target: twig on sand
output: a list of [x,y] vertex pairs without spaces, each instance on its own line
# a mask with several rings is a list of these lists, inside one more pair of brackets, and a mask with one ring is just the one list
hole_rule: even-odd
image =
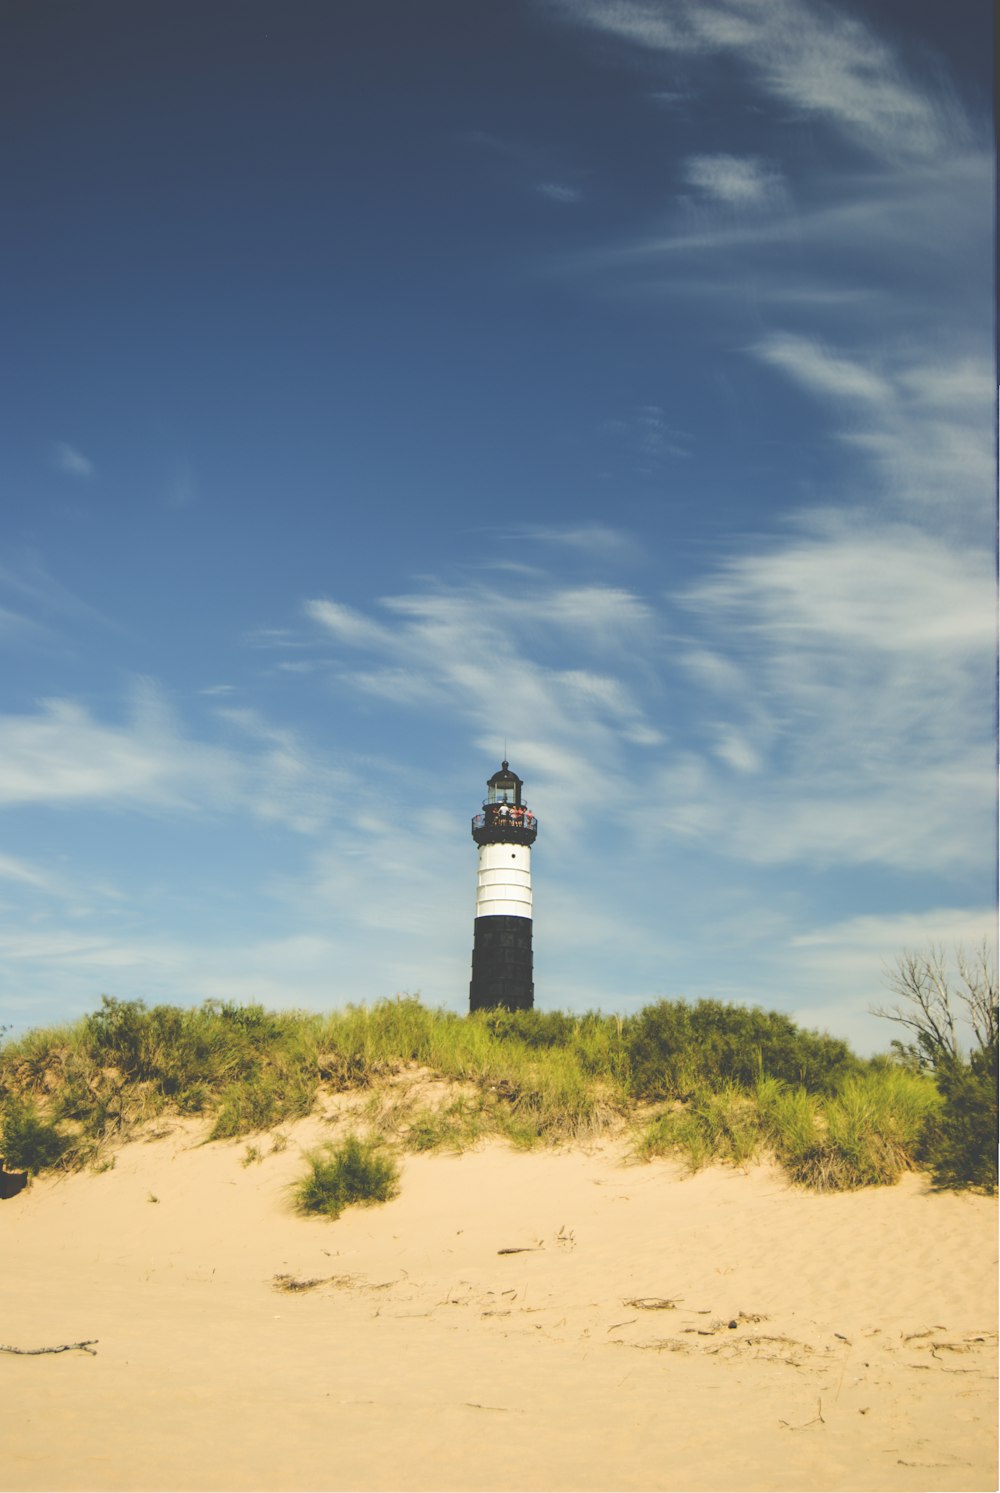
[[100,1340],[96,1339],[34,1349],[27,1349],[6,1345],[0,1345],[0,1352],[24,1356],[35,1356],[47,1354],[57,1354],[69,1351],[81,1350],[96,1357],[96,1349],[93,1345]]
[[508,1247],[502,1248],[497,1251],[497,1255],[510,1255],[525,1252],[537,1252],[540,1246],[530,1246],[528,1247]]
[[623,1300],[625,1305],[644,1310],[676,1310],[677,1303],[684,1298],[641,1297]]
[[778,1423],[784,1427],[791,1430],[799,1430],[806,1429],[817,1424],[826,1424],[825,1420],[822,1413],[822,1401],[819,1397],[817,1404],[817,1415],[808,1421],[798,1425],[794,1425],[782,1419]]

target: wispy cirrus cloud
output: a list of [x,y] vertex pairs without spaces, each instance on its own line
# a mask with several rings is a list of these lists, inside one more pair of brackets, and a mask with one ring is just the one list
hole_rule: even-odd
[[[979,549],[908,525],[831,512],[800,519],[802,532],[779,545],[732,557],[662,604],[614,587],[567,587],[541,581],[519,594],[479,585],[457,590],[430,589],[382,603],[397,622],[353,624],[350,631],[365,658],[359,667],[340,653],[335,674],[341,684],[412,710],[451,708],[484,744],[509,734],[540,791],[567,826],[580,818],[569,785],[598,769],[611,803],[634,820],[637,845],[678,834],[746,863],[822,865],[857,862],[952,867],[982,851],[990,796],[993,579],[989,556]],[[696,699],[667,738],[658,723],[680,669]],[[323,627],[324,608],[314,604],[308,615]]]
[[[677,806],[665,816],[685,837],[721,834],[730,853],[764,864],[799,860],[821,864],[874,861],[899,868],[955,866],[989,856],[992,737],[991,705],[993,578],[988,555],[902,525],[862,524],[856,515],[830,515],[800,536],[765,553],[734,557],[676,600],[698,618],[698,643],[682,660],[706,692],[700,718],[705,752],[688,754],[666,767],[663,800]],[[721,775],[712,760],[742,769],[738,785]],[[757,786],[748,791],[746,772],[756,774]]]
[[71,590],[50,572],[43,556],[33,549],[25,547],[8,552],[0,562],[0,640],[8,640],[43,650],[57,650],[65,647],[70,623],[76,633],[85,624],[99,624],[103,629],[111,626],[108,618]]
[[305,614],[341,646],[353,643],[364,657],[375,655],[374,662],[355,667],[338,655],[337,678],[349,687],[407,707],[447,709],[493,751],[506,735],[517,742],[517,759],[534,774],[536,795],[557,797],[564,825],[577,822],[583,806],[573,800],[571,784],[586,774],[588,760],[613,773],[621,770],[619,755],[623,742],[646,748],[662,739],[636,697],[634,662],[651,648],[659,625],[653,608],[629,590],[602,585],[571,586],[534,581],[513,591],[476,583],[462,588],[433,588],[384,600],[381,607],[395,620],[384,624],[347,612],[339,602],[309,602]]
[[772,204],[784,196],[785,182],[782,173],[757,157],[741,157],[724,154],[690,156],[684,164],[684,174],[686,181],[710,199],[741,208],[757,208]]
[[541,144],[516,137],[478,130],[468,132],[464,137],[468,144],[492,156],[507,168],[522,189],[526,187],[542,198],[561,206],[569,206],[581,201],[584,195],[583,173],[563,159],[561,153]]
[[391,637],[385,628],[347,605],[327,599],[308,601],[305,605],[306,615],[319,624],[330,634],[348,646],[383,648],[391,643]]
[[790,375],[793,379],[815,392],[836,397],[882,403],[891,397],[891,388],[888,382],[862,363],[852,358],[837,355],[814,339],[782,333],[774,333],[765,338],[751,350],[755,355]]
[[20,858],[0,853],[0,879],[5,879],[42,891],[49,890],[52,883],[50,875],[46,872]]
[[159,692],[146,680],[133,690],[130,721],[121,725],[98,721],[85,707],[67,698],[45,701],[34,714],[0,716],[0,805],[95,803],[144,805],[158,810],[192,805],[191,785],[201,785],[199,791],[219,792],[219,803],[232,802],[232,759],[219,749],[183,739]]
[[743,63],[762,93],[799,115],[823,120],[856,145],[879,158],[926,159],[969,138],[968,121],[950,93],[909,75],[897,53],[867,22],[812,0],[772,0],[766,4],[746,4],[739,0],[575,0],[555,0],[550,8],[576,24],[613,37],[644,52],[691,60],[718,54],[728,55]]
[[314,834],[329,821],[346,778],[315,757],[293,732],[273,727],[251,710],[220,707],[214,718],[230,727],[230,741],[187,731],[158,684],[146,678],[132,685],[124,720],[102,720],[80,702],[65,698],[45,700],[34,713],[0,715],[0,808],[32,805],[196,816],[246,812],[303,834]]
[[609,560],[636,561],[642,557],[642,550],[634,536],[604,523],[596,522],[577,525],[566,525],[554,528],[534,527],[524,530],[524,535],[534,544],[543,544],[565,551],[575,552],[584,557],[605,562]]
[[548,180],[536,182],[535,190],[539,195],[553,202],[564,205],[574,204],[580,201],[583,194],[581,188],[563,182]]
[[51,452],[51,462],[55,469],[68,476],[79,478],[88,478],[95,475],[96,468],[93,462],[77,448],[65,441],[59,441],[53,444]]
[[773,333],[762,339],[748,351],[826,404],[836,436],[868,460],[879,478],[869,492],[909,515],[943,528],[982,527],[992,512],[994,445],[990,415],[994,380],[988,362],[961,347],[924,362],[911,348],[880,347],[877,358],[835,351],[819,337]]
[[[698,296],[725,338],[720,314],[730,315],[732,351],[811,397],[841,448],[840,492],[849,468],[847,501],[879,504],[889,514],[919,517],[938,528],[986,532],[993,506],[994,438],[992,352],[984,310],[992,295],[993,155],[985,121],[968,111],[942,71],[904,58],[870,23],[821,0],[776,0],[764,5],[735,0],[558,0],[549,10],[583,29],[617,39],[646,73],[659,65],[674,89],[707,61],[724,55],[752,86],[767,110],[762,152],[734,149],[685,156],[675,168],[689,190],[616,243],[582,251],[575,262],[614,288],[667,305]],[[809,117],[818,136],[805,173],[774,103],[788,107],[786,122]],[[747,313],[764,330],[750,341],[745,334]]]

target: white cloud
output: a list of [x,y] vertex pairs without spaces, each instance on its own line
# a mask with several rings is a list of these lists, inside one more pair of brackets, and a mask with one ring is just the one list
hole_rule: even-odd
[[54,444],[52,451],[52,463],[56,469],[66,475],[81,478],[89,478],[95,474],[96,469],[92,461],[75,447],[63,440]]
[[692,838],[713,840],[728,853],[760,864],[872,862],[928,870],[982,861],[989,853],[992,742],[991,695],[994,588],[989,556],[902,525],[852,527],[849,514],[766,552],[735,557],[677,599],[697,617],[702,644],[683,656],[684,665],[711,691],[713,716],[702,723],[706,750],[742,773],[753,771],[760,777],[752,792],[719,776],[706,759],[673,760],[664,770],[659,800],[664,827]]
[[756,207],[771,203],[783,196],[785,184],[781,173],[756,157],[738,157],[726,154],[692,156],[686,161],[684,169],[686,181],[710,198],[736,207]]
[[11,553],[5,563],[0,563],[0,594],[7,594],[20,610],[0,610],[0,627],[46,635],[51,640],[68,620],[77,631],[84,624],[98,624],[106,628],[112,625],[96,608],[81,599],[50,573],[40,554],[26,547]]
[[525,531],[527,537],[534,543],[542,543],[580,552],[584,555],[599,560],[617,559],[632,560],[639,558],[642,552],[634,536],[600,522],[557,528],[535,528]]
[[646,0],[563,0],[555,7],[577,23],[611,35],[648,52],[692,58],[726,52],[741,61],[762,92],[805,116],[824,120],[857,145],[882,158],[929,158],[967,137],[970,127],[949,93],[907,75],[897,54],[864,22],[842,14],[828,5],[807,0],[771,0],[750,5],[732,0],[671,0],[670,6]]
[[[732,621],[785,652],[833,647],[844,641],[861,646],[873,654],[917,655],[931,668],[937,657],[988,656],[993,644],[993,574],[988,554],[976,548],[949,544],[908,525],[877,525],[849,513],[812,516],[813,531],[765,554],[737,556],[723,563],[714,575],[683,593],[683,603],[719,621]],[[703,651],[694,656],[704,668],[719,662]]]
[[46,701],[35,715],[0,717],[0,804],[46,803],[50,804],[92,801],[131,803],[155,807],[179,806],[189,799],[192,784],[217,794],[219,804],[231,799],[232,762],[220,749],[182,739],[161,697],[149,682],[141,682],[133,692],[133,718],[124,726],[99,723],[80,705],[64,698]]
[[340,641],[350,646],[363,646],[382,647],[391,641],[385,629],[381,628],[350,607],[328,600],[312,600],[305,604],[304,611],[309,618],[318,623]]
[[[734,556],[673,599],[688,619],[687,640],[664,656],[663,642],[678,626],[637,594],[617,587],[542,585],[510,593],[479,585],[457,590],[432,589],[383,602],[398,623],[384,627],[356,614],[345,631],[368,654],[378,642],[375,666],[337,674],[340,682],[410,709],[447,711],[463,720],[491,752],[507,736],[567,844],[582,818],[572,785],[599,776],[610,807],[648,849],[664,836],[679,836],[752,864],[845,864],[853,862],[943,869],[982,857],[992,783],[990,698],[995,589],[988,554],[902,524],[879,524],[850,513],[814,515],[801,534],[759,553]],[[702,695],[666,742],[657,718],[675,660]]]
[[712,748],[715,755],[738,772],[750,774],[758,772],[762,765],[762,757],[753,747],[744,733],[727,726],[719,726],[717,730],[717,738]]
[[334,768],[305,747],[294,731],[273,725],[256,711],[249,708],[220,707],[218,717],[236,727],[256,748],[249,751],[244,747],[239,752],[237,780],[241,797],[257,817],[279,823],[299,833],[316,835],[336,817],[338,801],[354,786],[352,776],[346,770]]
[[0,877],[44,892],[51,887],[51,877],[31,864],[12,856],[0,853]]
[[949,949],[964,948],[970,952],[984,944],[995,948],[997,935],[995,910],[991,908],[931,908],[919,914],[865,915],[807,931],[792,937],[792,948],[817,950],[820,957],[839,951],[864,960],[870,969],[872,956],[887,947],[901,951],[927,949],[933,947]]
[[[650,231],[634,232],[619,245],[603,245],[577,257],[573,264],[645,278],[656,296],[698,293],[711,297],[743,295],[749,278],[757,295],[776,305],[854,313],[847,324],[841,315],[830,327],[841,338],[854,330],[869,335],[871,308],[878,309],[882,333],[897,330],[892,307],[901,307],[910,351],[913,347],[913,318],[919,317],[924,336],[937,326],[937,299],[944,297],[950,319],[939,335],[955,333],[956,317],[963,336],[979,334],[976,362],[983,358],[982,297],[991,291],[991,219],[987,207],[993,190],[992,151],[982,147],[901,169],[881,167],[848,172],[820,159],[810,175],[796,182],[794,208],[765,214],[723,213],[704,205],[696,214],[684,213]],[[652,278],[668,266],[670,277]]]
[[875,372],[854,360],[834,354],[817,342],[806,337],[775,333],[762,340],[753,350],[761,359],[778,367],[813,391],[835,397],[882,403],[892,398],[891,386]]
[[315,833],[327,823],[346,778],[315,759],[290,731],[272,728],[250,710],[220,709],[217,716],[239,734],[235,745],[223,745],[186,734],[157,685],[144,679],[132,688],[129,719],[113,723],[98,720],[80,703],[62,698],[45,701],[34,714],[0,716],[0,808],[27,804],[131,809],[151,813],[215,814],[246,811],[300,833]]
[[577,202],[583,197],[580,189],[567,184],[555,181],[543,181],[536,183],[535,189],[537,193],[551,201],[561,204],[572,204]]
[[877,491],[884,503],[943,527],[960,527],[971,522],[980,527],[993,508],[994,446],[991,411],[993,383],[987,364],[963,351],[939,351],[933,361],[917,361],[910,347],[893,353],[883,346],[879,369],[855,357],[838,354],[816,338],[775,333],[761,340],[751,352],[828,404],[838,439],[867,457],[879,479]]
[[[653,609],[630,590],[600,585],[568,586],[536,581],[507,590],[477,583],[460,589],[435,588],[383,600],[382,607],[395,618],[392,627],[353,618],[349,631],[362,652],[371,653],[373,640],[379,641],[377,664],[349,671],[340,657],[334,687],[351,687],[405,709],[430,710],[465,725],[493,756],[507,739],[519,770],[531,775],[533,801],[554,811],[554,836],[566,838],[585,812],[577,787],[600,773],[607,792],[630,792],[621,758],[660,742],[661,735],[639,701],[636,669],[654,646],[659,624]],[[322,625],[327,614],[318,604],[309,614]],[[338,643],[349,634],[337,627]]]

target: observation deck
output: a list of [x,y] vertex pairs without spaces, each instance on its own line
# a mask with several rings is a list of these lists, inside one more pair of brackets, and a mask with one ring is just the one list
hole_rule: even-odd
[[529,846],[535,841],[537,834],[537,819],[524,806],[501,803],[486,803],[482,812],[473,816],[471,829],[472,837],[479,846],[500,843],[509,843]]

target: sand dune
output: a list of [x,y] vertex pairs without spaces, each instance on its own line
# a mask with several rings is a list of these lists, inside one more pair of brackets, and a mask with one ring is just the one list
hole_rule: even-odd
[[3,1345],[29,1349],[94,1340],[94,1352],[0,1356],[3,1489],[983,1489],[996,1487],[996,1209],[991,1199],[934,1193],[916,1176],[896,1187],[828,1197],[794,1190],[775,1169],[713,1170],[685,1179],[673,1164],[629,1165],[622,1146],[519,1154],[492,1144],[471,1154],[406,1159],[400,1197],[382,1207],[350,1210],[335,1222],[299,1219],[289,1209],[287,1187],[322,1127],[316,1120],[288,1129],[290,1144],[244,1167],[246,1143],[201,1145],[192,1126],[123,1148],[112,1171],[41,1181],[1,1206]]

